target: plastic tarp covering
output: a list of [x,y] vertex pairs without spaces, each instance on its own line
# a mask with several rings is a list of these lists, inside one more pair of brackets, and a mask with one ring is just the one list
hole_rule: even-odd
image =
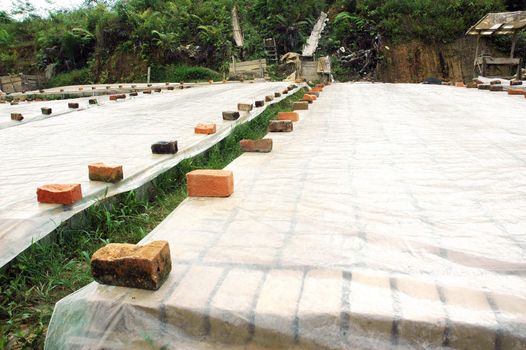
[[486,91],[429,85],[335,84],[326,88],[317,101],[301,114],[292,133],[273,134],[274,150],[267,154],[246,153],[226,167],[234,172],[235,192],[230,198],[188,198],[142,241],[169,240],[174,268],[165,284],[155,292],[92,283],[57,303],[47,334],[46,349],[143,349],[147,348],[186,349],[261,349],[265,348],[310,349],[524,349],[526,345],[526,200],[524,99]]
[[[62,222],[90,206],[100,199],[137,188],[186,158],[202,152],[227,136],[234,126],[253,118],[262,112],[264,108],[256,108],[249,114],[243,114],[236,122],[222,121],[222,111],[237,110],[237,102],[251,103],[277,91],[282,91],[289,83],[268,83],[220,84],[181,90],[165,91],[114,102],[76,112],[48,118],[0,130],[0,141],[2,148],[0,155],[0,268],[33,243],[49,234]],[[84,199],[71,206],[39,204],[36,199],[36,188],[47,183],[81,183]],[[89,181],[87,165],[96,162],[123,165],[125,179],[116,184]],[[156,141],[178,140],[179,152],[175,155],[152,155],[150,147]],[[194,134],[194,127],[201,122],[214,122],[217,126],[217,133],[209,136]],[[59,102],[67,106],[69,100]],[[285,95],[272,102],[283,99]]]

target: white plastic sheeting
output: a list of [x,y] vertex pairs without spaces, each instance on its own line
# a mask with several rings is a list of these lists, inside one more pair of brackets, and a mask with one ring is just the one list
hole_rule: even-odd
[[143,241],[162,239],[170,242],[174,269],[166,283],[156,292],[100,285],[93,283],[57,303],[47,334],[46,349],[141,349],[145,348],[190,349],[326,348],[335,349],[524,349],[526,345],[526,175],[525,100],[501,93],[430,85],[337,84],[327,87],[309,111],[302,111],[292,133],[272,134],[274,149],[270,154],[244,154],[227,167],[234,172],[235,192],[230,198],[187,199]]
[[[225,137],[234,126],[258,115],[265,108],[258,108],[234,122],[222,121],[222,110],[236,110],[238,102],[252,103],[257,99],[284,89],[289,83],[248,83],[244,84],[223,84],[173,91],[165,91],[127,101],[118,101],[101,106],[0,130],[0,141],[2,148],[0,155],[0,268],[35,241],[47,235],[65,220],[91,205],[98,199],[136,188],[174,166],[184,158],[200,153]],[[46,183],[80,183],[84,194],[83,200],[71,206],[40,204],[36,202],[36,188]],[[89,181],[87,165],[96,162],[123,165],[125,179],[116,185]],[[150,145],[161,140],[178,140],[179,149],[178,155],[152,155]],[[194,134],[194,126],[200,122],[213,122],[217,124],[218,133],[208,136]]]

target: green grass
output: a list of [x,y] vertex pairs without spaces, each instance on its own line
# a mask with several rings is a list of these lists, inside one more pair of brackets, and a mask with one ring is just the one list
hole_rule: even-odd
[[263,137],[266,133],[268,121],[275,118],[278,111],[292,111],[292,103],[303,97],[304,89],[280,102],[270,106],[260,115],[252,121],[237,126],[228,137],[204,153],[183,161],[173,168],[156,178],[147,192],[147,196],[140,197],[133,191],[112,198],[113,200],[99,203],[86,210],[81,223],[75,225],[63,224],[57,229],[53,239],[45,240],[35,243],[26,251],[20,255],[6,268],[0,271],[0,348],[35,349],[43,348],[47,328],[55,302],[92,281],[89,263],[91,255],[100,247],[111,242],[136,243],[154,228],[186,198],[186,173],[193,170],[206,168],[215,169],[223,168],[240,155],[239,140],[246,138],[257,139]]
[[174,82],[192,82],[213,80],[218,81],[222,80],[221,75],[217,72],[206,67],[182,65],[166,65],[164,66],[156,66],[152,67],[152,72],[151,77],[152,81],[157,82],[169,81]]

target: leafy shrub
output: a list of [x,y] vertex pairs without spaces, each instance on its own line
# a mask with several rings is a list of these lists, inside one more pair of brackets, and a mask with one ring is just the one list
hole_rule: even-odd
[[54,77],[48,83],[49,87],[55,87],[71,85],[81,85],[90,84],[94,83],[94,79],[89,68],[83,68],[81,69],[73,70],[69,72],[63,73],[58,74]]
[[152,67],[151,79],[158,82],[169,81],[175,82],[186,81],[184,82],[198,81],[213,80],[217,81],[222,79],[221,75],[217,72],[208,68],[196,66],[180,65],[167,65],[163,66],[156,66]]

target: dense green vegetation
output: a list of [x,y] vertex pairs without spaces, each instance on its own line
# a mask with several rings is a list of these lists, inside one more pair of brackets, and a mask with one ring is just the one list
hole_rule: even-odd
[[[52,84],[82,84],[92,82],[137,81],[145,79],[147,65],[156,67],[153,77],[157,80],[177,79],[186,80],[201,79],[217,79],[226,71],[231,57],[247,59],[264,57],[263,38],[274,37],[280,54],[292,51],[300,51],[320,11],[328,11],[330,20],[320,46],[319,54],[333,54],[342,46],[351,50],[369,48],[373,39],[380,33],[384,41],[392,44],[412,40],[420,40],[427,43],[452,41],[462,36],[466,29],[487,12],[526,9],[526,0],[306,0],[301,2],[260,0],[119,0],[113,1],[87,0],[81,9],[65,12],[54,12],[43,18],[22,9],[17,9],[18,17],[0,11],[0,74],[41,71],[48,67],[58,73],[76,72],[59,76]],[[230,11],[235,4],[238,8],[246,46],[241,50],[233,44]],[[204,66],[220,73],[197,71],[193,72],[187,66]]]

